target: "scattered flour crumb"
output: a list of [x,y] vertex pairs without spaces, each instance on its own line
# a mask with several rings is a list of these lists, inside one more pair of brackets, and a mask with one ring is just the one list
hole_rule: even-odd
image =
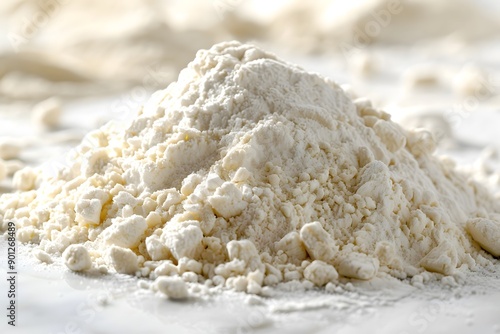
[[488,219],[482,218],[476,218],[468,221],[466,227],[466,228],[474,240],[483,248],[491,254],[496,257],[500,257],[500,222]]
[[127,274],[133,275],[139,269],[138,264],[138,257],[131,249],[119,247],[114,245],[109,248],[108,253],[109,259],[110,257],[110,262],[113,267],[118,273]]
[[185,282],[181,278],[177,277],[165,277],[163,276],[156,279],[154,283],[156,289],[171,299],[180,300],[188,298],[189,296],[188,290]]
[[61,101],[57,98],[53,97],[43,101],[39,103],[33,107],[32,115],[32,119],[33,123],[39,126],[51,129],[57,127],[60,123],[60,119],[62,114]]
[[12,159],[14,160],[10,160],[4,161],[5,168],[6,166],[7,175],[10,176],[14,174],[18,171],[22,169],[27,166],[20,160]]
[[329,283],[334,281],[338,279],[338,274],[334,267],[324,262],[319,260],[315,260],[309,265],[308,265],[304,271],[304,277],[313,283],[318,286],[323,286]]
[[460,96],[474,96],[482,100],[486,99],[495,93],[493,85],[488,79],[488,77],[481,68],[473,64],[466,64],[457,72],[453,79],[452,86],[454,92]]
[[[90,269],[92,265],[92,262],[88,250],[83,245],[75,244],[70,246],[66,248],[62,255],[65,265],[70,269],[74,271],[84,271]],[[42,258],[46,258],[46,256],[42,254]]]
[[352,278],[364,280],[368,280],[374,278],[378,272],[379,266],[379,260],[375,258],[371,258],[364,254],[352,252],[353,253],[348,253],[348,255],[340,259],[339,263],[337,267],[339,272],[342,276]]
[[403,74],[403,83],[405,87],[410,88],[418,88],[423,87],[434,86],[440,83],[442,74],[440,69],[438,66],[431,64],[419,64],[411,67],[405,70]]
[[13,159],[18,158],[24,146],[24,144],[20,141],[14,138],[10,138],[6,137],[7,138],[0,138],[0,158],[5,160],[9,160]]
[[[34,256],[39,260],[42,262],[49,264],[53,263],[53,261],[50,255],[44,251],[40,249],[35,249],[33,252]],[[73,264],[72,266],[74,267]]]

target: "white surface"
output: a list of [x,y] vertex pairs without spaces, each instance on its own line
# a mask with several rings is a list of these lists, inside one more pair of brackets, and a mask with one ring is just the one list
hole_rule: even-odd
[[[255,297],[263,304],[251,305],[248,294],[229,292],[202,298],[194,298],[180,302],[172,301],[137,288],[137,280],[123,275],[105,275],[94,277],[72,273],[59,264],[49,267],[30,258],[29,249],[23,249],[18,258],[21,265],[18,278],[18,326],[15,333],[190,333],[338,333],[500,333],[500,309],[498,302],[500,295],[500,265],[480,275],[470,275],[468,284],[455,287],[432,284],[424,289],[419,289],[395,280],[389,283],[373,282],[355,288],[354,292],[329,293],[317,290],[291,293],[277,291],[274,298]],[[14,333],[3,321],[0,325],[2,333]],[[2,278],[0,286],[1,291],[6,291],[5,282]],[[0,269],[0,277],[5,277],[5,269]],[[375,285],[379,288],[375,290],[366,285]],[[5,252],[3,241],[0,251]]]

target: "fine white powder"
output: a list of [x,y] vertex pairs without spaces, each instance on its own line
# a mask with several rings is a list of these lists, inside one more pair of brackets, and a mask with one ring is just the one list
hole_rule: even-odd
[[19,171],[14,178],[20,191],[0,196],[0,219],[5,230],[8,221],[16,221],[18,241],[39,244],[45,262],[50,262],[49,256],[62,256],[71,270],[109,270],[157,280],[151,287],[173,298],[186,298],[186,285],[197,282],[259,294],[263,287],[289,281],[300,281],[319,286],[336,283],[341,277],[367,280],[388,274],[401,279],[429,272],[447,276],[457,272],[491,264],[500,253],[500,201],[469,176],[456,171],[452,161],[432,155],[436,145],[431,133],[421,130],[406,131],[391,120],[388,113],[374,109],[367,100],[352,101],[336,83],[283,61],[253,46],[228,41],[200,51],[174,84],[154,95],[129,125],[110,123],[88,134],[56,177],[45,175],[35,168]]

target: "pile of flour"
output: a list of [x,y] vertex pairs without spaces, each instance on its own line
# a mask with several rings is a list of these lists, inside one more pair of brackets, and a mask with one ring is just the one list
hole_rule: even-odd
[[156,92],[129,125],[110,123],[88,134],[69,158],[70,163],[55,176],[48,176],[35,169],[24,169],[15,174],[14,183],[20,191],[0,196],[0,219],[5,230],[8,221],[16,221],[18,241],[40,245],[35,255],[45,262],[62,255],[67,266],[74,271],[109,270],[157,280],[153,286],[173,298],[183,298],[187,295],[186,283],[203,283],[258,294],[263,287],[290,281],[319,286],[332,285],[344,278],[369,279],[390,275],[402,279],[432,272],[441,277],[493,263],[500,254],[500,201],[467,175],[457,172],[452,161],[434,156],[435,142],[431,134],[423,130],[407,131],[391,121],[389,114],[374,109],[367,100],[352,101],[336,83],[283,61],[256,47],[228,41],[200,51],[178,79],[164,90]]

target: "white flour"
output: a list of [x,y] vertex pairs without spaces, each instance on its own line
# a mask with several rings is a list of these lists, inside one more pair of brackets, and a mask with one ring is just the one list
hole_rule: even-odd
[[[253,46],[231,42],[216,45],[209,50],[199,51],[196,58],[167,89],[155,93],[133,121],[125,126],[111,123],[89,134],[69,159],[70,164],[55,177],[47,176],[35,169],[24,169],[15,175],[14,182],[21,191],[0,196],[0,220],[17,222],[19,241],[37,243],[44,252],[57,256],[62,255],[71,270],[113,269],[119,272],[158,280],[152,287],[174,298],[185,298],[185,284],[196,282],[227,287],[251,293],[260,293],[263,286],[292,281],[331,288],[341,278],[369,279],[391,275],[398,278],[414,277],[418,283],[431,272],[447,276],[493,263],[493,256],[500,256],[500,203],[478,183],[456,171],[452,162],[432,155],[436,144],[430,134],[424,130],[407,131],[391,121],[387,113],[373,109],[367,100],[352,101],[336,83],[305,71]],[[165,279],[164,276],[179,276],[183,279]]]

